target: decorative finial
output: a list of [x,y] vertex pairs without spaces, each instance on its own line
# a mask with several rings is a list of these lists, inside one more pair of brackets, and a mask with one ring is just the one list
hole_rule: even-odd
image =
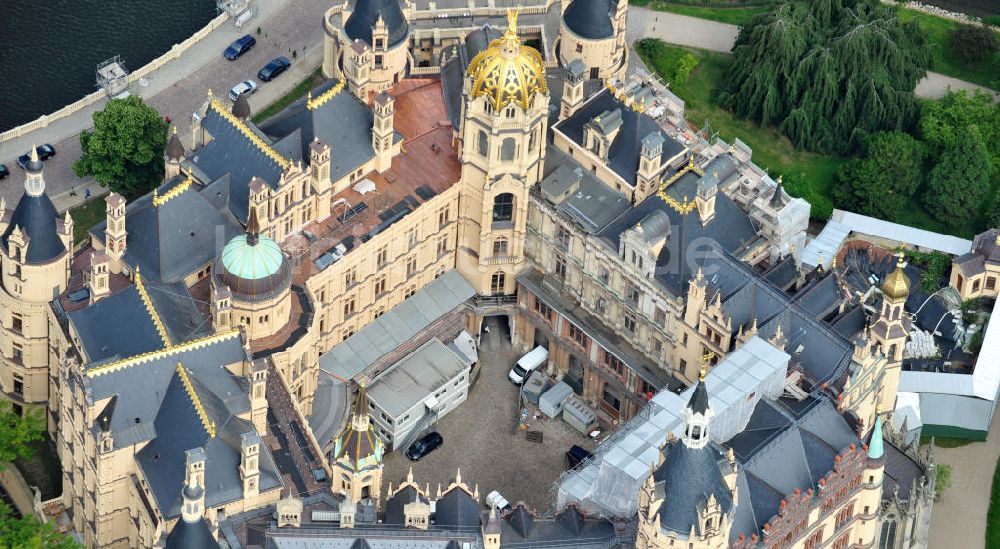
[[213,93],[211,88],[209,87],[207,91],[207,95],[210,99],[213,95]]
[[256,210],[256,206],[251,206],[250,213],[248,220],[246,231],[246,243],[251,246],[257,245],[259,238],[259,232],[260,230]]
[[507,33],[515,35],[517,34],[517,29],[518,9],[507,9],[508,26]]
[[901,269],[904,267],[904,262],[905,254],[901,251],[900,251],[896,254],[898,259],[897,262],[897,267]]
[[699,381],[702,382],[704,381],[706,376],[707,370],[707,368],[703,365],[700,370],[699,373]]
[[177,133],[177,129],[176,125],[173,125],[172,128],[172,134],[176,135]]

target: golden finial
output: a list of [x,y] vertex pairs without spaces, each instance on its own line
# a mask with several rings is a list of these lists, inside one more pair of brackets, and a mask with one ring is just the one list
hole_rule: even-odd
[[706,352],[701,358],[702,366],[702,373],[706,369],[708,365],[710,365],[712,360],[716,357],[716,353],[711,351]]
[[211,88],[209,87],[207,91],[207,95],[210,99],[213,95],[213,93]]
[[995,239],[995,244],[999,246],[1000,246],[1000,232],[998,232]]
[[728,153],[733,154],[735,153],[735,146],[732,144],[731,143],[728,147]]
[[783,180],[783,176],[779,174],[776,181],[779,185],[782,184]]
[[518,9],[508,9],[507,12],[508,26],[507,33],[515,35],[517,34],[517,29]]
[[177,129],[176,125],[173,125],[172,128],[172,132],[175,136],[177,133]]
[[704,365],[700,368],[699,375],[699,381],[703,382],[704,381],[706,376],[707,369]]

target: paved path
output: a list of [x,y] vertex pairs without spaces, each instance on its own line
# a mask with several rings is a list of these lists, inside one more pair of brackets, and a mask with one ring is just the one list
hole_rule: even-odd
[[934,504],[929,535],[929,548],[957,547],[955,540],[962,540],[960,546],[964,549],[979,549],[985,547],[986,517],[990,501],[992,479],[1000,452],[1000,435],[996,431],[1000,430],[1000,406],[993,418],[992,428],[987,441],[949,449],[939,448],[935,450],[935,458],[938,464],[949,464],[952,468],[952,485],[944,493],[942,500]]
[[[738,26],[682,15],[657,11],[630,5],[628,17],[627,39],[630,43],[646,37],[654,37],[670,43],[721,52],[729,52],[739,31]],[[927,76],[918,83],[914,91],[918,97],[935,98],[943,96],[948,89],[959,90],[980,90],[991,93],[1000,101],[1000,93],[981,86],[933,72],[928,72]]]
[[[176,59],[166,64],[150,76],[145,87],[134,85],[133,90],[163,115],[171,117],[186,143],[189,136],[190,116],[204,101],[209,87],[217,96],[224,96],[231,86],[242,80],[255,77],[256,71],[277,55],[284,55],[293,61],[292,68],[271,83],[260,83],[260,90],[249,100],[253,109],[260,109],[285,93],[320,65],[322,58],[322,15],[330,4],[328,0],[269,0],[258,3],[260,13],[238,30],[229,22],[211,33]],[[92,127],[92,114],[104,107],[104,101],[19,138],[0,143],[0,161],[7,164],[12,172],[11,176],[0,183],[0,195],[10,203],[18,199],[23,189],[23,172],[16,166],[15,158],[29,149],[32,143],[51,143],[57,148],[57,156],[45,162],[45,176],[47,188],[58,208],[64,209],[83,201],[85,188],[89,187],[95,195],[105,192],[91,179],[78,179],[71,171],[72,162],[80,157],[79,132]],[[221,53],[232,40],[246,33],[255,33],[258,26],[263,30],[256,47],[234,63],[224,60]],[[292,57],[291,50],[297,50],[297,58]]]

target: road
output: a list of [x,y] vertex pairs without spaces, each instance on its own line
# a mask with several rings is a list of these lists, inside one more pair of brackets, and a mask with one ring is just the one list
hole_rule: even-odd
[[[251,107],[258,110],[269,104],[300,82],[320,64],[322,59],[322,15],[330,5],[329,0],[270,0],[258,3],[260,13],[238,30],[230,22],[215,30],[176,59],[163,66],[148,78],[145,87],[135,84],[132,91],[143,98],[163,115],[171,117],[184,141],[188,142],[191,113],[203,105],[209,88],[218,96],[224,96],[230,87],[242,80],[255,77],[256,71],[277,55],[284,55],[294,62],[291,69],[270,83],[260,83],[260,89],[250,100]],[[57,156],[45,162],[45,177],[47,189],[57,208],[62,210],[82,201],[87,187],[96,195],[105,192],[91,178],[79,179],[71,172],[71,165],[80,155],[79,132],[92,127],[92,114],[104,107],[104,101],[21,137],[0,143],[0,162],[7,164],[13,174],[0,185],[0,195],[13,205],[23,192],[23,173],[16,165],[15,158],[28,150],[33,143],[51,143],[57,148]],[[235,62],[226,61],[221,54],[228,44],[243,34],[256,32],[257,27],[261,28],[256,47]]]
[[[738,32],[738,26],[635,6],[629,6],[627,40],[631,43],[642,38],[654,37],[673,44],[721,52],[730,52]],[[927,76],[918,82],[914,91],[918,97],[929,98],[937,98],[943,96],[948,89],[957,90],[979,90],[991,93],[1000,101],[1000,93],[981,86],[933,72],[928,72]]]

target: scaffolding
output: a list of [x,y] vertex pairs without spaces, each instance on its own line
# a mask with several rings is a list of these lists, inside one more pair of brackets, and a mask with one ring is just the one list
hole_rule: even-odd
[[127,97],[129,94],[129,86],[128,71],[123,62],[120,55],[116,56],[99,64],[96,69],[96,81],[98,86],[103,89],[109,98],[114,98]]
[[257,12],[254,0],[217,0],[217,8],[218,12],[227,14],[236,28],[240,28],[246,22]]

